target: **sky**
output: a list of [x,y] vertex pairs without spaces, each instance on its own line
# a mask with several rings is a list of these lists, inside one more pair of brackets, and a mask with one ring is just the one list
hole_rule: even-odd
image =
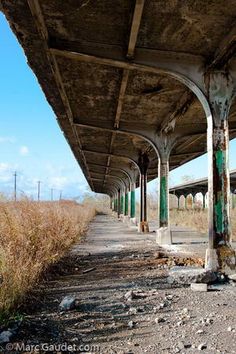
[[[0,12],[0,47],[5,49],[1,50],[0,63],[0,191],[12,196],[14,185],[13,173],[17,170],[17,187],[18,195],[22,194],[35,199],[37,198],[37,182],[41,180],[41,199],[51,199],[51,189],[53,189],[53,198],[58,199],[61,192],[63,198],[73,198],[82,197],[83,193],[88,192],[88,184],[64,137],[62,132],[57,124],[55,116],[42,91],[35,76],[29,67],[23,51],[10,29],[5,17]],[[187,175],[197,178],[205,177],[207,173],[207,159],[205,155],[170,172],[170,186],[181,183],[182,176]],[[236,140],[230,142],[230,169],[236,168]],[[149,193],[157,189],[157,179],[148,184]]]

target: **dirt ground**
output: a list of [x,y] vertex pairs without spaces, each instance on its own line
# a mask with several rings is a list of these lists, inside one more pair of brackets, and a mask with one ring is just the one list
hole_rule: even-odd
[[[118,353],[122,354],[143,353],[212,353],[236,353],[236,287],[229,285],[213,288],[207,292],[194,292],[188,287],[175,287],[167,282],[168,268],[174,265],[204,265],[201,257],[204,253],[206,240],[199,238],[200,242],[191,242],[185,247],[178,240],[177,245],[166,251],[159,248],[155,241],[155,233],[144,235],[138,234],[135,229],[130,229],[122,222],[109,215],[98,215],[92,223],[84,242],[75,246],[69,255],[51,270],[48,280],[40,284],[32,294],[24,309],[25,317],[18,335],[5,352],[18,352],[63,353],[71,353],[75,352],[88,353],[96,352],[106,354]],[[70,294],[77,297],[76,308],[70,311],[60,311],[59,306],[62,299]],[[190,255],[194,251],[194,257]]]

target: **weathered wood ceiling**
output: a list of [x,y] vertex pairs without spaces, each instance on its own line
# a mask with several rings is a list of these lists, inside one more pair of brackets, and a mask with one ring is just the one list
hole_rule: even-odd
[[[1,0],[1,7],[25,52],[27,59],[56,115],[59,124],[92,189],[97,192],[111,193],[112,187],[122,180],[127,180],[127,171],[135,168],[140,152],[148,152],[150,161],[148,180],[157,177],[158,159],[155,151],[147,140],[138,134],[132,133],[134,128],[140,131],[162,132],[174,123],[174,130],[179,137],[170,157],[170,170],[175,168],[206,152],[207,147],[206,138],[207,123],[204,111],[197,97],[181,82],[164,72],[152,70],[149,65],[140,65],[146,60],[157,60],[159,56],[163,59],[192,62],[204,67],[234,58],[235,52],[235,27],[236,11],[235,0],[185,0],[113,0],[67,0]],[[230,123],[230,138],[236,137],[236,104],[231,108]]]

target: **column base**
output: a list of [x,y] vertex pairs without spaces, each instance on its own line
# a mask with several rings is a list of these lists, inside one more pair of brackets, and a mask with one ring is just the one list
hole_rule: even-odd
[[206,250],[205,263],[205,267],[207,270],[218,271],[228,275],[235,273],[236,269],[236,256],[235,251],[231,246],[225,245],[223,245],[216,249],[208,249]]
[[125,214],[120,214],[119,216],[119,220],[123,221],[124,215]]
[[155,232],[157,233],[156,242],[161,245],[165,245],[165,244],[169,245],[172,244],[172,236],[170,228],[166,227],[161,227]]
[[144,222],[140,222],[138,225],[138,232],[141,233],[149,233],[149,226],[147,221],[142,221]]

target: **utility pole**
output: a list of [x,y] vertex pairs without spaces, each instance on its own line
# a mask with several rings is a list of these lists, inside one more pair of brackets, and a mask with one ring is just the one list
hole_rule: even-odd
[[53,201],[53,188],[51,188],[51,201]]
[[40,201],[40,189],[41,181],[36,182],[38,183],[38,201]]
[[17,173],[16,170],[13,176],[14,176],[14,201],[16,201],[17,197]]
[[59,200],[63,199],[62,198],[62,190],[60,190],[60,195]]

